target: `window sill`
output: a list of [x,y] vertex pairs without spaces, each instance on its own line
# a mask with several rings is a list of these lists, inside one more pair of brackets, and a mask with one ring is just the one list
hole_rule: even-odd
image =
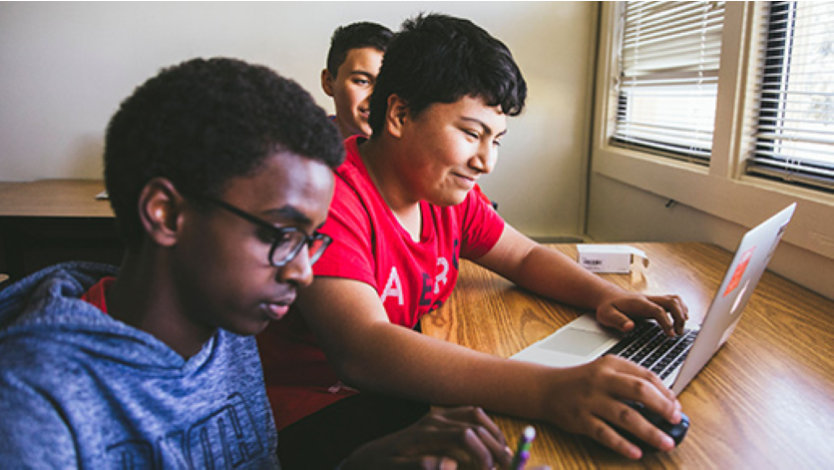
[[714,216],[737,223],[747,228],[754,226],[795,200],[799,206],[786,236],[784,241],[834,260],[834,210],[834,195],[762,178],[744,175],[737,178],[716,174],[705,166],[606,145],[594,150],[592,160],[592,171],[601,175],[692,207]]

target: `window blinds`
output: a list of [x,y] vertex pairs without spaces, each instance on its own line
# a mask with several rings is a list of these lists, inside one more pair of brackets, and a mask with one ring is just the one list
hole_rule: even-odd
[[613,140],[621,145],[632,146],[701,161],[708,160],[711,152],[715,114],[719,63],[724,12],[724,2],[626,2],[622,17],[622,34],[619,61],[620,71],[617,84],[618,106]]
[[767,175],[789,181],[834,189],[834,2],[771,2],[760,19],[767,33],[762,42],[763,60],[757,74],[758,118],[753,154],[747,161],[747,172]]

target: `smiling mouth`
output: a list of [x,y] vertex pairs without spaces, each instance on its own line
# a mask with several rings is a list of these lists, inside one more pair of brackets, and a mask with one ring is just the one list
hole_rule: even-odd
[[476,182],[476,178],[465,175],[464,174],[454,173],[454,175],[460,182],[469,187],[474,185]]

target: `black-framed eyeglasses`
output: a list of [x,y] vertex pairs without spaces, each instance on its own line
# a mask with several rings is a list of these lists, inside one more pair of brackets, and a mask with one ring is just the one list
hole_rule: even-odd
[[269,232],[272,236],[272,241],[269,253],[269,263],[274,267],[283,267],[298,255],[302,248],[306,245],[308,249],[309,262],[312,266],[319,258],[332,241],[332,238],[325,234],[315,231],[311,237],[296,227],[276,227],[270,223],[260,218],[219,199],[208,197],[200,198],[232,213]]

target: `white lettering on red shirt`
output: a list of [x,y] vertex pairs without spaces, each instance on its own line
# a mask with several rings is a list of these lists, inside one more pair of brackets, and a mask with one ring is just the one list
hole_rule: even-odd
[[435,295],[438,294],[441,284],[444,285],[448,282],[447,276],[449,269],[449,264],[445,257],[439,257],[437,260],[437,266],[439,266],[441,270],[437,275],[435,279],[434,292]]
[[392,267],[387,281],[380,298],[383,304],[388,297],[396,297],[400,306],[404,305],[403,293],[401,281],[397,272],[396,267]]

